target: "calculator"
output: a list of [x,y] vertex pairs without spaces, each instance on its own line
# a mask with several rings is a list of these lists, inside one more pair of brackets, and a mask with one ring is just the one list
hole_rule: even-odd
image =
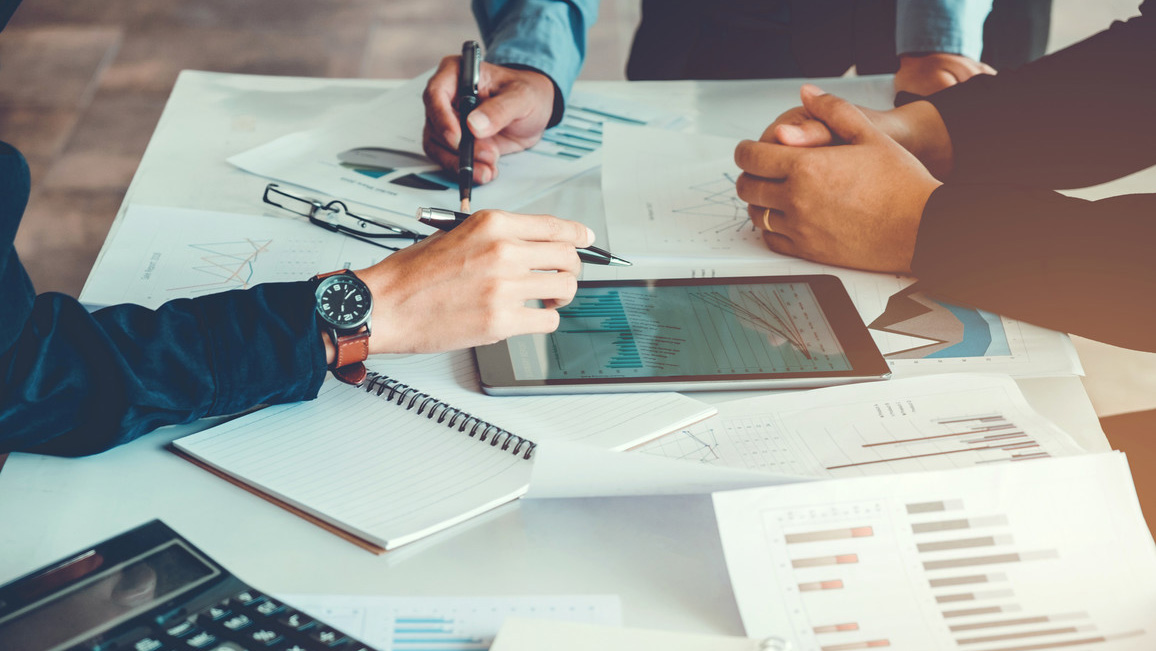
[[249,586],[159,520],[155,520],[0,586],[0,649],[7,651],[378,651],[347,634]]

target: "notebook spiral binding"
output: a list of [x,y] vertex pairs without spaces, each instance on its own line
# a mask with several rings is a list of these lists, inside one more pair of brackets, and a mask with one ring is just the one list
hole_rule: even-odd
[[526,460],[530,460],[536,444],[528,440],[441,401],[430,395],[415,388],[379,373],[369,372],[361,387],[366,391],[380,396],[408,410],[416,409],[416,413],[451,428],[456,427],[459,432],[466,433],[468,428],[468,436],[475,437],[481,442],[489,441],[491,447],[497,447],[516,456],[520,454]]

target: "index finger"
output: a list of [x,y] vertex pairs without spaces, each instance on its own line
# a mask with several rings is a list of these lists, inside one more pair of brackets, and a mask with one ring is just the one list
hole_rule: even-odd
[[501,234],[526,241],[549,242],[563,242],[579,248],[591,245],[594,240],[593,231],[583,224],[547,215],[533,215],[495,211],[481,211],[470,218],[479,218],[481,228],[491,228],[500,229]]
[[423,101],[425,105],[427,122],[431,129],[432,135],[456,150],[460,142],[460,126],[454,106],[457,89],[457,80],[460,61],[460,56],[448,56],[443,58],[434,74],[429,81],[423,94]]
[[808,149],[776,144],[744,140],[736,147],[734,159],[736,164],[744,171],[755,176],[771,179],[782,179],[787,178],[797,158]]

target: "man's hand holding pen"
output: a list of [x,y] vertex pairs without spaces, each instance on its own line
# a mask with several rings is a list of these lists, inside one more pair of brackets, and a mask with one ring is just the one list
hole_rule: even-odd
[[[480,184],[489,183],[497,177],[499,156],[526,149],[536,144],[545,130],[553,113],[555,88],[553,82],[544,74],[531,70],[509,68],[482,62],[479,67],[477,107],[471,111],[467,119],[468,129],[474,137],[473,182]],[[461,56],[454,55],[443,59],[427,86],[423,97],[426,110],[426,121],[423,134],[423,148],[429,157],[447,170],[457,171],[462,130],[456,106],[460,80]]]

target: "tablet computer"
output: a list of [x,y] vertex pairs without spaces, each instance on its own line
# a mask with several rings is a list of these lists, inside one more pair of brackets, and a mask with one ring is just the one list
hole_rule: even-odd
[[543,335],[522,335],[475,350],[484,391],[494,395],[652,391],[776,389],[814,387],[888,378],[890,371],[838,277],[827,275],[604,281],[581,281],[574,301],[559,310],[561,324],[555,332]]

